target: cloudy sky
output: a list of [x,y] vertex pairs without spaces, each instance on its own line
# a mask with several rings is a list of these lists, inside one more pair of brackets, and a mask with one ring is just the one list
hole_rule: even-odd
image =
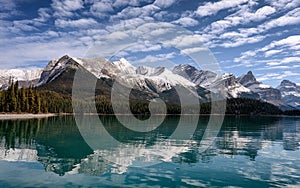
[[[50,59],[58,58],[66,54],[76,57],[85,57],[93,51],[95,55],[107,57],[113,51],[118,51],[116,57],[126,57],[135,64],[144,63],[155,65],[166,60],[177,63],[189,63],[193,61],[178,54],[188,56],[193,53],[202,53],[205,46],[209,48],[215,57],[223,72],[230,72],[239,76],[251,69],[259,80],[276,87],[282,79],[289,79],[300,84],[300,0],[218,0],[214,1],[190,0],[131,0],[127,1],[121,0],[0,0],[0,69],[16,68],[45,67]],[[208,61],[204,58],[200,61]]]

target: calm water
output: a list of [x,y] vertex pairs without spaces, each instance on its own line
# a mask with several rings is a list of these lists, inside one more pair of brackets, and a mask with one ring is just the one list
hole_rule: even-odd
[[[110,138],[104,134],[99,136],[101,130],[87,124],[93,124],[88,116],[82,118],[82,122],[86,122],[87,126],[78,128],[73,117],[69,116],[32,120],[0,121],[0,187],[21,187],[60,186],[71,187],[75,186],[138,187],[191,187],[195,186],[200,187],[208,186],[213,187],[231,186],[242,187],[267,187],[300,186],[300,117],[226,117],[222,127],[216,138],[212,135],[210,147],[204,151],[200,150],[205,143],[201,142],[209,117],[201,117],[196,130],[190,141],[183,136],[174,138],[171,137],[179,120],[178,116],[168,116],[163,125],[146,133],[134,133],[128,129],[120,127],[115,117],[111,116],[100,117],[104,125],[106,131],[110,133]],[[189,132],[192,127],[187,123],[182,135]],[[91,133],[88,139],[83,134]],[[112,136],[117,142],[111,142]]]

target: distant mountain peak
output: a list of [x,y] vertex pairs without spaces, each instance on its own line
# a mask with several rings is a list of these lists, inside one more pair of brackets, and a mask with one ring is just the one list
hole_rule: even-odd
[[61,73],[64,68],[65,70],[66,65],[70,60],[71,59],[69,56],[65,55],[57,60],[51,60],[43,71],[40,78],[38,84],[37,82],[37,86],[44,84],[48,82],[49,82],[54,79]]
[[175,66],[173,70],[173,72],[178,74],[179,73],[183,73],[183,72],[188,75],[190,76],[192,74],[196,71],[198,71],[196,68],[190,65],[186,64],[182,64]]
[[[8,71],[4,70],[0,71],[1,78],[0,87],[5,88],[9,79],[10,75],[16,76],[17,80],[29,81],[37,86],[49,83],[58,78],[58,80],[63,77],[63,79],[72,74],[78,69],[84,69],[102,81],[106,89],[110,86],[110,81],[117,79],[122,83],[136,89],[138,91],[142,91],[154,96],[162,95],[171,97],[173,87],[179,85],[186,86],[190,88],[202,88],[210,92],[219,92],[220,88],[224,90],[224,94],[229,98],[257,98],[285,108],[289,108],[294,107],[300,109],[300,86],[288,80],[283,80],[280,85],[276,88],[266,85],[256,79],[252,71],[249,71],[237,79],[233,73],[227,73],[220,75],[214,72],[207,70],[199,70],[193,66],[188,64],[180,64],[174,67],[172,71],[164,67],[133,66],[129,61],[124,58],[111,62],[104,58],[99,57],[95,58],[76,58],[65,55],[57,59],[51,60],[46,67],[42,70],[30,72],[15,70]],[[207,92],[200,92],[201,98],[208,99]],[[31,82],[31,78],[36,78],[35,82]],[[66,81],[61,79],[61,84]]]
[[247,74],[244,75],[239,78],[238,77],[238,81],[242,84],[248,83],[251,82],[257,82],[256,78],[254,77],[256,76],[254,76],[252,71],[248,71]]
[[19,81],[19,86],[22,87],[28,87],[31,85],[35,85],[39,79],[43,69],[37,68],[33,69],[8,69],[0,70],[0,90],[2,89],[6,89],[9,85],[10,84],[10,80],[13,79],[13,81]]
[[283,80],[280,84],[280,86],[291,86],[296,87],[297,85],[297,84],[289,80]]
[[253,72],[251,70],[247,72],[247,75],[252,75],[254,78]]
[[119,70],[124,73],[129,74],[134,74],[136,71],[136,67],[132,65],[129,61],[124,58],[120,58],[120,59],[111,63]]
[[289,80],[283,80],[277,88],[278,89],[280,90],[282,97],[282,98],[285,103],[298,109],[300,109],[300,86],[293,82]]

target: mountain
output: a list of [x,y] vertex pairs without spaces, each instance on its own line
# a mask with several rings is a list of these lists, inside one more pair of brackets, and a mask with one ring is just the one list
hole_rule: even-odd
[[[58,59],[51,60],[44,69],[28,70],[21,70],[17,69],[9,70],[0,70],[1,75],[0,80],[1,89],[6,89],[11,77],[15,80],[19,80],[21,87],[27,87],[31,84],[35,84],[36,87],[41,90],[50,90],[70,97],[72,93],[74,76],[77,70],[81,70],[84,74],[84,83],[88,78],[97,80],[95,90],[96,94],[110,99],[115,80],[122,85],[123,89],[131,89],[130,95],[130,99],[148,102],[153,99],[158,97],[169,103],[180,104],[179,96],[176,90],[177,85],[194,90],[193,95],[197,97],[201,102],[209,102],[212,93],[216,94],[222,92],[228,99],[237,98],[248,98],[261,100],[278,106],[283,110],[292,110],[294,107],[299,108],[299,86],[285,79],[277,89],[257,81],[255,77],[251,71],[244,75],[237,78],[232,74],[227,74],[219,75],[211,71],[205,70],[199,70],[191,65],[181,64],[174,67],[172,71],[164,67],[154,67],[140,66],[136,67],[126,60],[122,58],[117,61],[111,62],[104,58],[74,58],[66,55]],[[126,96],[121,90],[117,95]]]
[[281,91],[268,85],[266,85],[261,82],[257,81],[251,70],[247,74],[243,75],[236,80],[245,87],[258,94],[260,99],[267,102],[276,105],[274,106],[278,106],[283,110],[292,110],[293,108],[287,104],[282,100]]
[[258,98],[259,96],[251,91],[251,90],[245,87],[236,81],[236,77],[232,74],[224,74],[220,76],[213,72],[205,70],[199,70],[192,66],[191,65],[181,64],[182,65],[175,66],[172,72],[186,78],[195,84],[201,87],[206,88],[213,92],[218,92],[219,88],[225,91],[225,96],[229,98]]
[[46,68],[45,68],[37,85],[42,88],[53,90],[63,90],[70,94],[72,89],[72,83],[76,69],[84,70],[98,79],[96,89],[96,94],[107,95],[105,96],[110,97],[110,91],[115,79],[125,87],[133,88],[131,94],[137,99],[141,97],[148,100],[158,97],[161,97],[165,99],[175,99],[171,101],[178,101],[178,96],[174,95],[173,91],[175,86],[181,86],[195,88],[199,92],[200,98],[206,99],[208,91],[202,88],[196,87],[196,85],[188,80],[179,75],[172,72],[164,67],[153,68],[144,66],[135,67],[129,63],[126,59],[122,58],[118,61],[110,62],[102,58],[74,58],[67,56],[63,56],[61,59],[50,61]]
[[92,74],[97,77],[101,77],[102,76],[101,67],[108,61],[103,58],[93,58],[87,59],[77,58],[73,58],[66,55],[59,59],[51,60],[45,68],[41,74],[39,81],[38,80],[37,86],[44,85],[42,84],[48,83],[54,80],[68,69],[78,69],[80,65],[81,66]]
[[277,88],[281,93],[282,99],[285,103],[296,108],[300,110],[300,86],[295,83],[292,82],[288,80],[283,80]]
[[15,81],[19,80],[19,86],[22,87],[28,87],[31,85],[35,85],[38,81],[40,77],[43,70],[44,69],[31,69],[27,70],[17,69],[8,69],[4,70],[0,70],[0,89],[6,89],[8,86],[11,79]]

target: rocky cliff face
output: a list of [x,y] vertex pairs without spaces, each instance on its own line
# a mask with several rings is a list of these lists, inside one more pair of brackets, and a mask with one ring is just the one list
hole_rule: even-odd
[[259,95],[259,98],[267,102],[277,105],[285,106],[281,98],[281,94],[279,90],[272,87],[264,84],[258,81],[257,81],[252,72],[253,71],[249,71],[248,73],[238,78],[237,81],[247,88],[256,93]]
[[281,93],[282,99],[285,103],[298,109],[300,109],[300,86],[295,83],[292,82],[288,80],[283,80],[279,86],[277,88]]
[[[50,61],[44,69],[39,69],[27,71],[15,69],[10,71],[4,70],[0,71],[0,85],[1,89],[6,89],[10,78],[14,78],[15,82],[17,79],[21,85],[27,87],[31,84],[38,86],[46,85],[60,77],[60,81],[53,85],[59,88],[61,84],[65,88],[72,90],[72,77],[79,67],[83,69],[88,73],[96,77],[101,83],[105,85],[105,92],[103,90],[104,86],[97,88],[98,94],[105,93],[109,93],[114,80],[117,80],[127,87],[134,88],[137,96],[140,95],[163,97],[167,102],[169,98],[174,98],[174,86],[182,86],[195,89],[197,97],[204,101],[209,100],[210,92],[217,93],[222,92],[225,97],[230,98],[253,98],[262,100],[273,104],[280,107],[284,110],[290,110],[294,107],[299,109],[300,104],[299,100],[300,94],[299,88],[300,86],[292,82],[285,80],[276,88],[264,84],[258,81],[250,70],[246,75],[237,78],[232,74],[227,74],[219,75],[211,71],[205,70],[200,70],[190,65],[184,64],[178,65],[171,71],[164,67],[158,67],[154,68],[145,66],[136,67],[131,64],[124,58],[114,62],[110,62],[106,59],[102,58],[78,58],[70,57],[66,55],[58,59]],[[59,76],[65,73],[69,74],[66,76]]]
[[0,89],[7,89],[7,88],[9,85],[10,80],[19,81],[19,87],[28,87],[31,85],[35,85],[38,81],[40,77],[43,70],[44,69],[27,69],[29,70],[21,69],[10,69],[8,70],[0,70]]
[[231,98],[245,97],[246,98],[258,98],[258,95],[254,93],[250,90],[244,87],[244,86],[237,82],[236,77],[232,74],[217,75],[216,73],[209,71],[199,70],[192,66],[188,65],[179,65],[175,67],[174,66],[173,73],[174,73],[182,76],[199,86],[207,89],[213,91],[211,92],[216,92],[216,90],[222,89],[226,97]]

